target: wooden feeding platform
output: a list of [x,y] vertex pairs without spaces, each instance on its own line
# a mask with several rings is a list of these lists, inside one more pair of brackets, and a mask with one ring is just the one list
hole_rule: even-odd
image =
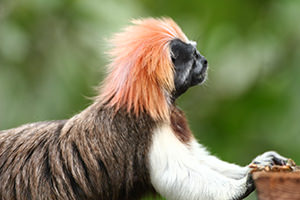
[[256,165],[252,166],[253,170],[252,173],[254,182],[255,182],[258,198],[260,200],[300,200],[300,167],[292,163],[292,165],[288,163],[287,165],[283,166],[276,166],[260,168],[260,167]]

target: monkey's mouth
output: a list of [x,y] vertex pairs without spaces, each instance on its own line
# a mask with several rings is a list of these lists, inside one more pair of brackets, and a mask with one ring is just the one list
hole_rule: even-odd
[[203,65],[199,73],[194,74],[193,78],[192,79],[192,86],[196,85],[200,85],[201,84],[206,80],[207,74],[207,63],[203,64]]
[[207,76],[207,67],[208,69],[207,64],[205,64],[202,69],[200,73],[199,77],[201,80],[201,82],[200,83],[204,82]]

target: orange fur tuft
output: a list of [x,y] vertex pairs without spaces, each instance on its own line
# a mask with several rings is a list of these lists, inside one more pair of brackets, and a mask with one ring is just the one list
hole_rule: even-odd
[[124,32],[117,34],[111,41],[114,47],[110,52],[113,60],[109,66],[109,73],[101,88],[100,100],[104,105],[113,107],[117,110],[124,107],[129,111],[133,111],[137,116],[141,112],[147,112],[154,120],[169,120],[169,109],[168,100],[165,93],[169,93],[174,89],[173,72],[173,66],[170,55],[169,43],[172,39],[177,38],[186,42],[187,38],[174,21],[168,18],[157,19],[149,18],[141,20],[132,20],[133,25],[126,28]]

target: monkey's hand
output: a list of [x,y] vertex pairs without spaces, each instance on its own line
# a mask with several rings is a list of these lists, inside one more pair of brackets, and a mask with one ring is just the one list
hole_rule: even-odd
[[282,166],[287,164],[288,160],[288,159],[284,157],[273,151],[269,151],[264,153],[263,154],[258,156],[253,160],[251,164],[254,164],[266,167],[267,166],[279,165]]

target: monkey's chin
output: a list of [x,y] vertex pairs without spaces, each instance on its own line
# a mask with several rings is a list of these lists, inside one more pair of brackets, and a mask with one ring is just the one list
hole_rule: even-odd
[[199,85],[205,82],[207,78],[207,74],[205,71],[202,75],[201,73],[199,77],[200,80],[198,84]]
[[197,76],[192,79],[191,86],[200,85],[206,81],[207,74],[206,70],[205,72],[199,73],[201,74]]

